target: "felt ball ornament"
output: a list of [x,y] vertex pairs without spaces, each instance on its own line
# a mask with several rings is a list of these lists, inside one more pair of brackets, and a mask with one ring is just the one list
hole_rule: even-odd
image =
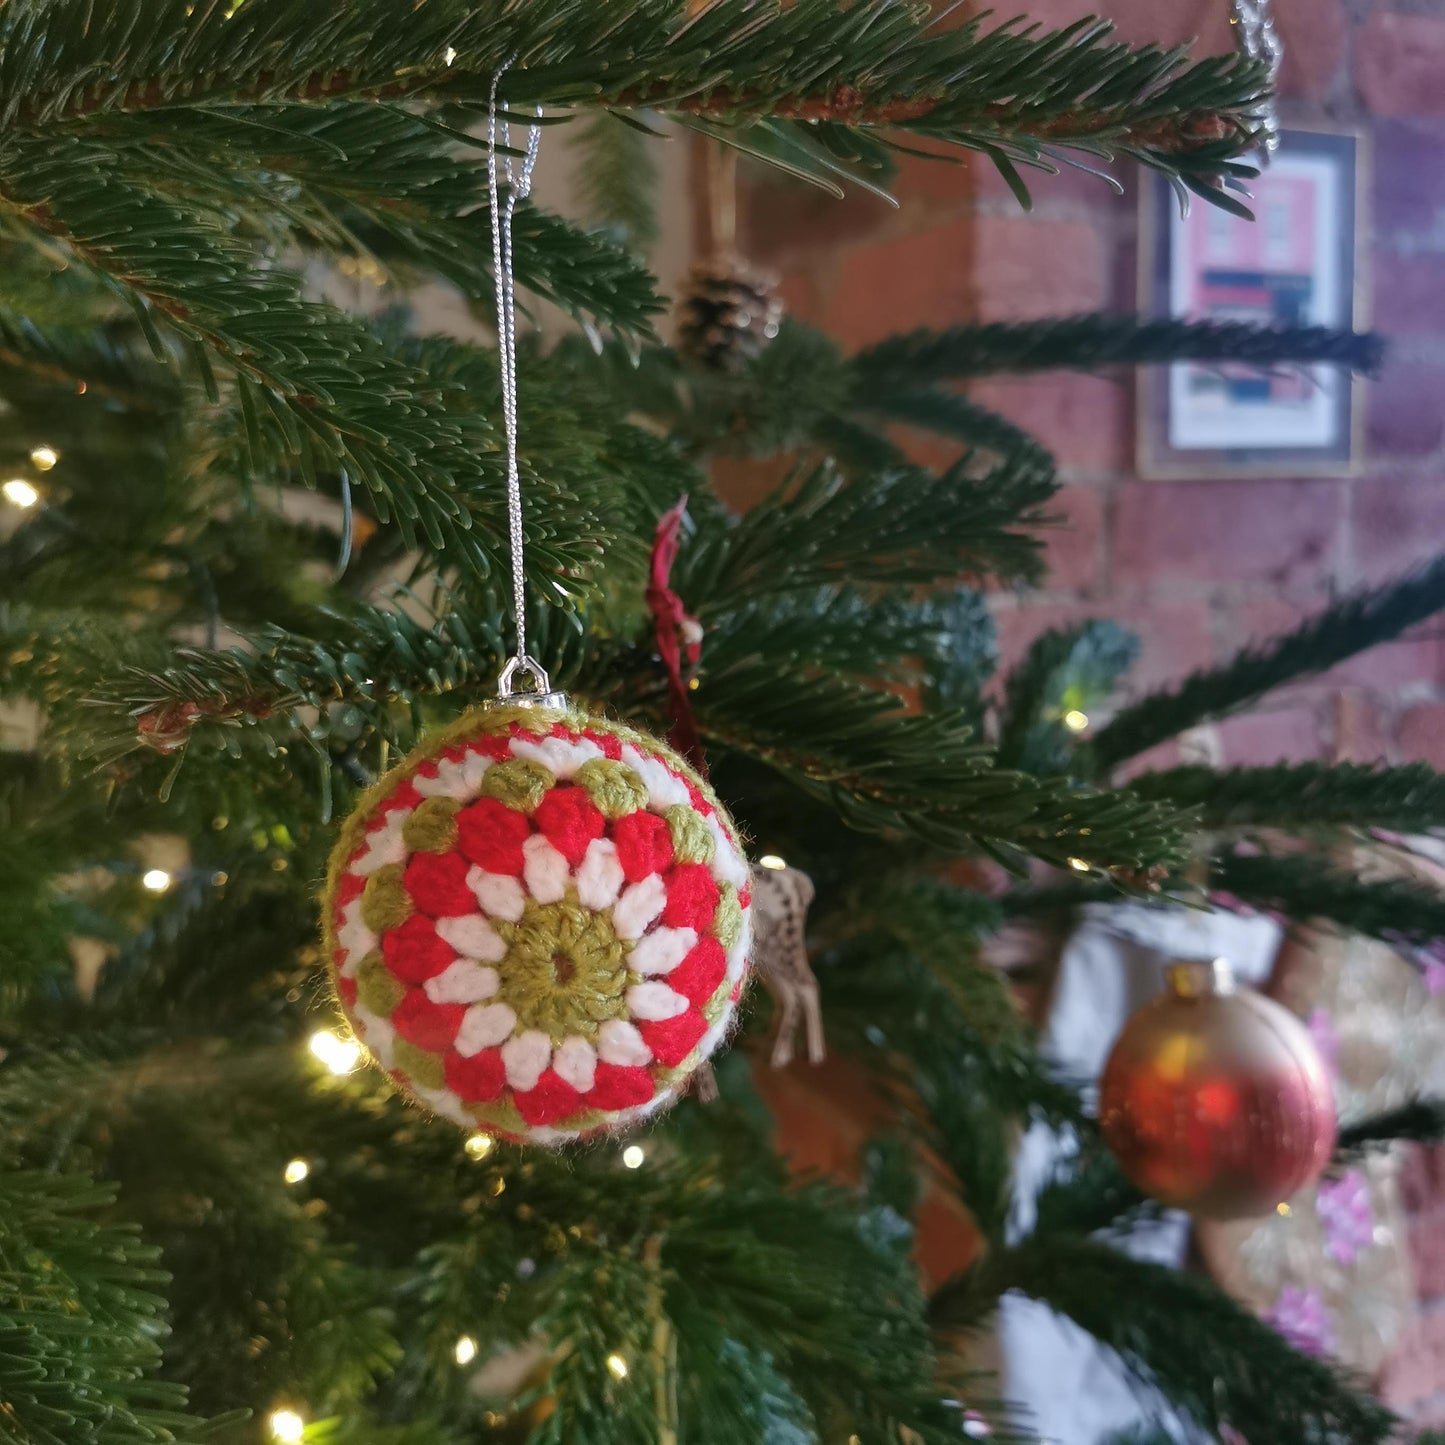
[[1127,1022],[1108,1059],[1101,1079],[1099,1118],[1105,1140],[1130,1181],[1161,1202],[1215,1220],[1268,1214],[1322,1174],[1335,1144],[1336,1118],[1329,1075],[1307,1028],[1283,1006],[1247,989],[1236,988],[1226,962],[1173,964],[1165,993],[1139,1009]]
[[750,941],[749,872],[734,825],[708,785],[670,749],[638,731],[576,711],[554,694],[559,706],[497,704],[475,711],[422,746],[366,793],[333,850],[324,907],[326,939],[335,989],[357,1036],[406,1093],[435,1113],[512,1140],[554,1144],[635,1123],[666,1107],[728,1032],[746,979]]

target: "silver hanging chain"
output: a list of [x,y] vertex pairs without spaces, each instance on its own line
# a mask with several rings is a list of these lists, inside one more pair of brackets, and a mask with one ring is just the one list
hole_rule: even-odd
[[[516,650],[499,677],[498,695],[515,701],[551,693],[546,673],[527,653],[524,545],[518,447],[518,418],[515,303],[512,222],[517,203],[529,195],[540,144],[541,128],[536,122],[528,127],[527,145],[519,168],[515,170],[511,153],[503,155],[499,167],[499,147],[510,152],[510,127],[507,119],[498,117],[498,86],[511,63],[510,59],[495,73],[490,90],[487,139],[487,159],[497,319],[498,351],[507,457],[507,496]],[[534,680],[536,693],[514,694],[513,682],[518,672],[528,673]],[[500,198],[499,171],[505,178],[507,191],[504,204]],[[539,120],[543,109],[538,105],[535,113]]]
[[1266,164],[1279,144],[1279,123],[1275,98],[1284,52],[1283,44],[1275,25],[1270,0],[1231,0],[1231,19],[1237,48],[1248,58],[1267,61],[1268,96],[1252,111],[1251,118],[1261,133],[1261,161]]

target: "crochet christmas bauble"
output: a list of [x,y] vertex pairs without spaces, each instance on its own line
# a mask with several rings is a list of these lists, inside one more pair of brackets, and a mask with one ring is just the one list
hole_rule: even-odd
[[419,749],[370,789],[345,825],[330,862],[324,917],[334,985],[358,1038],[407,1093],[436,1113],[507,1138],[553,1144],[634,1123],[666,1107],[727,1033],[746,977],[750,937],[748,870],[735,827],[711,790],[674,752],[642,733],[577,711],[496,704],[469,715]]

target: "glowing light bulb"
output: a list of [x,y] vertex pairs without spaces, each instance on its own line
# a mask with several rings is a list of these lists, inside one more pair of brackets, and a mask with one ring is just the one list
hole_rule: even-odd
[[310,1052],[333,1074],[340,1076],[352,1072],[360,1062],[362,1052],[360,1044],[355,1039],[342,1037],[330,1030],[321,1030],[311,1036],[309,1043]]
[[463,1146],[465,1152],[470,1159],[478,1162],[487,1158],[493,1150],[495,1143],[493,1137],[485,1133],[475,1133],[468,1137]]
[[10,504],[22,510],[32,508],[40,499],[40,492],[33,484],[22,478],[13,478],[4,482],[0,488],[0,492]]
[[629,1369],[626,1359],[619,1354],[613,1353],[607,1357],[606,1364],[610,1373],[619,1381],[625,1379],[629,1373]]
[[273,1439],[285,1445],[296,1445],[303,1440],[305,1429],[305,1420],[296,1412],[288,1408],[274,1411],[269,1418],[269,1428]]
[[308,1161],[298,1157],[288,1162],[283,1172],[283,1178],[287,1184],[297,1184],[303,1181],[309,1176],[310,1168]]
[[445,64],[449,67],[453,65],[457,56],[457,50],[453,47],[449,46],[444,53]]
[[1062,722],[1070,730],[1076,732],[1082,732],[1089,726],[1089,719],[1087,714],[1078,709],[1070,709],[1063,714]]
[[1292,1214],[1292,1208],[1288,1202],[1279,1202],[1276,1207],[1277,1214],[1282,1217],[1290,1217]]
[[1087,861],[1077,857],[1070,857],[1067,861],[1069,867],[1075,871],[1086,873],[1090,871],[1090,866]]
[[781,870],[787,867],[785,860],[780,856],[772,854],[762,855],[758,860],[759,865],[770,870]]
[[458,1365],[465,1366],[469,1364],[476,1358],[478,1351],[478,1342],[469,1335],[462,1335],[457,1341],[454,1347],[454,1357]]
[[645,1150],[640,1146],[635,1144],[627,1147],[622,1154],[622,1161],[625,1167],[632,1170],[640,1168],[645,1159]]
[[31,451],[30,460],[39,470],[47,471],[53,468],[59,460],[59,454],[52,448],[48,446],[38,446]]
[[141,881],[142,885],[147,891],[158,894],[166,892],[171,886],[173,881],[171,874],[164,869],[153,868],[146,871],[142,876]]

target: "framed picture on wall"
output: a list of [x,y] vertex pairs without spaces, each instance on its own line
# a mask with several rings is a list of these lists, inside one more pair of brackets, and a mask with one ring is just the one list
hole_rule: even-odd
[[[1143,192],[1141,222],[1141,310],[1153,316],[1231,319],[1267,324],[1360,327],[1362,320],[1357,270],[1363,170],[1362,137],[1348,132],[1285,130],[1270,166],[1251,184],[1253,221],[1235,217],[1196,198],[1184,217],[1167,179],[1149,176]],[[1139,368],[1138,465],[1142,476],[1159,478],[1341,473],[1350,471],[1358,456],[1357,388],[1348,370],[1333,366],[1301,366],[1268,371],[1235,363],[1188,363]]]

